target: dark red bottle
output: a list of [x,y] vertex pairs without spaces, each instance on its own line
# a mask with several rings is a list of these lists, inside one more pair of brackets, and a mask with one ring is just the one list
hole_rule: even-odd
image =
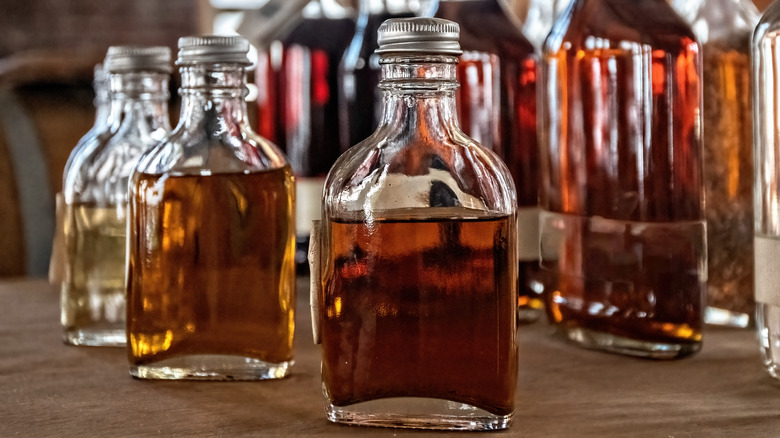
[[538,240],[538,201],[539,175],[536,102],[537,72],[537,56],[533,45],[497,0],[475,0],[455,1],[441,0],[435,16],[459,22],[461,30],[461,45],[463,52],[458,67],[459,90],[457,94],[458,115],[464,132],[485,146],[492,149],[506,162],[514,179],[518,195],[518,241],[520,266],[518,304],[520,321],[532,322],[541,316],[543,283],[540,276]]
[[299,273],[309,269],[306,260],[311,220],[320,218],[321,195],[325,176],[340,154],[339,137],[337,77],[339,61],[354,34],[355,24],[350,10],[312,0],[303,10],[303,19],[270,44],[268,50],[259,54],[256,75],[258,90],[258,132],[284,150],[296,176],[296,266]]

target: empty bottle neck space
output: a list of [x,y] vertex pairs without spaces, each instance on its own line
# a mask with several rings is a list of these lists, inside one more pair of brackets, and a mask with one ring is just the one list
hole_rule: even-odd
[[118,100],[162,100],[166,101],[170,98],[169,83],[169,75],[165,73],[151,72],[128,72],[124,73],[115,73],[109,74],[109,84],[108,97],[112,102]]

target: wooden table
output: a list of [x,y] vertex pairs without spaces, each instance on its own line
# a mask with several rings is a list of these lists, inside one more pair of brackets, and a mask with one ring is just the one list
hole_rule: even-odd
[[[312,344],[307,301],[307,278],[299,279],[296,361],[291,377],[278,382],[183,382],[135,380],[129,376],[124,349],[68,347],[62,344],[57,291],[41,280],[0,281],[0,437],[141,436],[389,436],[422,434],[414,431],[333,425],[325,419],[320,384],[319,347]],[[703,351],[692,358],[668,362],[642,360],[583,350],[551,338],[549,326],[541,322],[520,328],[520,378],[514,427],[502,435],[533,437],[592,437],[615,436],[650,437],[761,437],[780,436],[780,387],[764,372],[753,331],[708,329]]]

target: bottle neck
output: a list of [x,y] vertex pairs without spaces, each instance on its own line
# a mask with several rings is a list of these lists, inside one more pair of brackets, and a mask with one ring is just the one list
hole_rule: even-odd
[[248,125],[248,121],[245,97],[247,92],[245,67],[235,64],[199,64],[195,65],[184,66],[180,69],[182,82],[180,93],[182,97],[182,106],[180,124],[198,124],[205,120],[209,120],[208,129],[218,131],[227,130],[239,124]]
[[382,74],[379,86],[383,91],[383,112],[379,129],[399,130],[417,135],[425,135],[444,126],[459,129],[455,97],[455,92],[458,87],[457,76],[457,57],[440,55],[423,55],[421,56],[383,56],[380,61]]
[[[170,97],[169,86],[169,74],[154,72],[124,72],[108,74],[109,88],[108,97],[110,102],[106,111],[105,122],[112,132],[116,132],[125,120],[131,120],[135,123],[143,123],[148,125],[149,131],[153,131],[163,128],[169,129],[170,125],[168,114],[168,102]],[[101,105],[97,106],[96,124],[101,120]]]

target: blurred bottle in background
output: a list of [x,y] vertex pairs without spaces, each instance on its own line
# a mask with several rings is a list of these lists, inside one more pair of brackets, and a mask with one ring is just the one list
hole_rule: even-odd
[[539,261],[538,206],[539,171],[537,131],[537,58],[534,47],[524,35],[511,14],[499,0],[440,0],[434,16],[458,22],[461,30],[461,46],[463,50],[458,66],[458,78],[461,86],[456,93],[459,120],[464,132],[499,155],[508,166],[516,185],[518,196],[518,241],[520,268],[519,274],[518,305],[520,322],[530,322],[539,318],[543,304],[543,283],[540,277]]
[[296,177],[297,190],[296,205],[296,268],[300,273],[309,270],[306,260],[311,221],[320,217],[322,190],[326,174],[340,154],[338,108],[338,75],[339,63],[355,31],[354,10],[334,0],[311,0],[303,9],[301,19],[286,28],[264,50],[260,50],[256,72],[258,116],[258,133],[276,144],[285,151]]
[[378,87],[380,76],[379,56],[375,52],[378,46],[377,33],[379,27],[386,19],[410,17],[421,11],[420,1],[406,0],[358,0],[358,13],[355,34],[341,60],[339,68],[339,113],[341,150],[344,151],[370,136],[378,125],[381,115],[381,94]]
[[71,159],[63,189],[66,211],[65,245],[67,254],[61,293],[61,321],[64,331],[64,342],[74,345],[105,346],[121,346],[126,343],[125,320],[125,278],[127,211],[129,178],[141,155],[162,139],[170,130],[168,110],[171,58],[170,49],[165,47],[111,46],[108,51],[104,64],[109,83],[110,109],[106,130],[84,143]]
[[[110,110],[109,87],[107,75],[102,64],[97,64],[94,68],[93,88],[95,95],[94,103],[95,111],[95,120],[92,127],[78,142],[71,152],[63,171],[63,187],[65,187],[65,181],[74,158],[81,153],[84,145],[94,142],[97,136],[107,130]],[[64,246],[65,230],[69,225],[65,211],[64,193],[60,192],[55,196],[56,216],[56,224],[48,275],[50,284],[60,286],[63,281],[67,252]]]
[[505,0],[520,22],[524,35],[532,42],[539,52],[541,52],[544,42],[551,30],[556,18],[572,3],[572,0]]
[[703,149],[708,251],[708,305],[705,317],[707,323],[744,327],[749,324],[754,313],[753,199],[752,114],[750,102],[750,37],[759,17],[759,12],[750,0],[673,0],[672,5],[689,22],[702,45],[703,53]]
[[664,0],[577,0],[559,19],[545,43],[542,80],[542,135],[541,248],[545,279],[550,281],[545,297],[548,318],[563,338],[586,347],[642,357],[671,359],[693,354],[701,348],[707,272],[701,126],[702,96],[700,47],[691,29]]

